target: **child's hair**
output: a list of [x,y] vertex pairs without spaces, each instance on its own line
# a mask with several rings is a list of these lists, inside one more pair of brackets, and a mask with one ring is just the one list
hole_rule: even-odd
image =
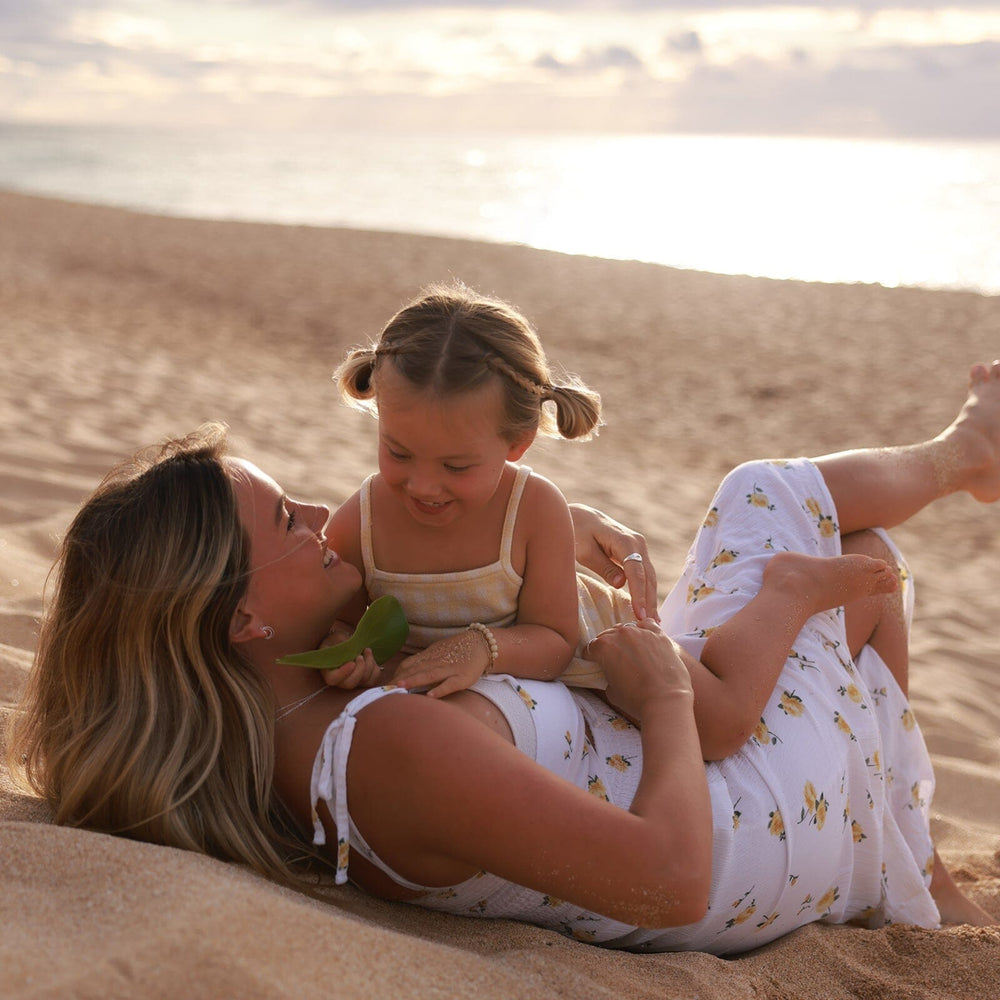
[[538,337],[528,321],[507,303],[477,294],[461,284],[431,286],[390,320],[373,346],[353,349],[333,375],[345,399],[352,406],[374,412],[378,370],[387,358],[414,387],[445,396],[467,392],[498,378],[503,383],[504,413],[500,436],[512,443],[533,432],[570,439],[585,439],[595,434],[601,423],[600,397],[569,372],[553,377]]

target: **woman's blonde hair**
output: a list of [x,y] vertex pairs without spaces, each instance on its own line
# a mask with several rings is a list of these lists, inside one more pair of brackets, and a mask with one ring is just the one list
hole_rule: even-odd
[[353,349],[333,375],[348,404],[374,412],[378,368],[388,359],[413,386],[442,397],[467,392],[498,378],[503,387],[504,413],[500,436],[511,444],[534,432],[571,439],[586,439],[595,433],[601,422],[600,396],[572,374],[552,375],[538,336],[525,317],[505,302],[476,294],[462,284],[431,286],[390,320],[374,345]]
[[10,758],[30,787],[50,801],[56,823],[86,827],[241,862],[283,883],[303,887],[304,878],[296,872],[297,857],[310,853],[273,790],[275,702],[268,683],[230,641],[230,625],[248,584],[251,545],[239,518],[233,483],[224,461],[226,438],[223,425],[207,425],[188,437],[140,454],[112,471],[79,511],[66,534],[55,569],[55,592],[42,624],[34,666],[12,733]]

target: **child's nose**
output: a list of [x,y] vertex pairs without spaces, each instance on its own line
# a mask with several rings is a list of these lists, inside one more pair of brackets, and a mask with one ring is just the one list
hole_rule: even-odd
[[410,472],[407,485],[409,492],[415,496],[426,499],[432,499],[440,494],[440,487],[437,475],[432,469],[424,468],[412,468]]

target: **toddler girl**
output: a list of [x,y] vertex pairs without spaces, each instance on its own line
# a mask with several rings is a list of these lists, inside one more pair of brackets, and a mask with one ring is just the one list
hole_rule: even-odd
[[431,685],[430,694],[438,697],[469,686],[486,673],[516,672],[520,678],[559,679],[582,686],[605,686],[597,666],[580,655],[586,641],[611,624],[645,617],[645,608],[632,609],[622,593],[576,571],[573,526],[565,499],[554,484],[518,463],[539,433],[584,440],[600,425],[600,397],[572,375],[553,376],[538,338],[526,319],[505,303],[477,295],[461,285],[431,288],[392,318],[373,347],[353,350],[334,374],[345,400],[378,416],[378,470],[336,513],[327,530],[337,551],[361,570],[366,588],[349,616],[360,615],[365,604],[388,592],[401,601],[410,625],[410,643],[420,651],[402,663],[394,678],[409,687]]

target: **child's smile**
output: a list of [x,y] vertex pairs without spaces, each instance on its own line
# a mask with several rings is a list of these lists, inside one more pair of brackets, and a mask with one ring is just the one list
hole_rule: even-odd
[[492,381],[481,389],[442,398],[415,388],[388,364],[379,373],[377,398],[379,419],[379,467],[382,478],[413,519],[422,525],[438,528],[453,525],[466,514],[483,509],[496,493],[507,461],[519,457],[525,449],[511,444],[498,433],[501,420],[501,395],[499,385]]

